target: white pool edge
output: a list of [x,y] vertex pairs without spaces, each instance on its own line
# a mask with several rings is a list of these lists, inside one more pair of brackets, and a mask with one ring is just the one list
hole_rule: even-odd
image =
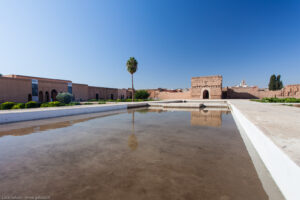
[[[60,107],[40,108],[27,109],[9,110],[0,110],[0,124],[12,123],[17,122],[35,120],[67,116],[84,114],[111,111],[128,109],[132,108],[145,107],[149,106],[149,104],[158,102],[154,102],[148,101],[150,102],[134,102],[111,104],[97,104],[91,105],[69,106]],[[159,101],[161,102],[170,103],[175,102],[179,102],[179,100],[168,100],[166,101]]]
[[231,108],[232,114],[245,131],[248,138],[256,150],[266,167],[269,171],[272,177],[286,199],[291,200],[300,200],[300,167],[293,161],[278,147],[256,126],[250,121],[233,105],[228,101]]
[[[256,126],[249,120],[233,105],[228,100],[227,102],[230,107],[235,120],[241,125],[250,141],[265,165],[280,190],[287,200],[296,200],[300,199],[300,167],[293,161],[278,147]],[[107,105],[98,105],[70,107],[64,107],[49,109],[32,109],[16,111],[12,111],[4,113],[0,113],[0,124],[15,122],[50,118],[91,113],[118,110],[124,110],[135,107],[148,106],[150,102],[141,102],[139,103],[130,103]],[[167,102],[177,102],[173,100]]]

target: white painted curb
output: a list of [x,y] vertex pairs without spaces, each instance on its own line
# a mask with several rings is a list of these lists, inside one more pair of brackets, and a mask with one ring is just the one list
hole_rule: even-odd
[[233,105],[228,102],[231,105],[232,113],[246,132],[247,136],[256,150],[266,167],[269,171],[275,182],[279,188],[286,199],[291,200],[300,200],[300,167],[294,162],[279,148],[256,126],[251,122]]
[[[150,101],[148,102],[127,102],[115,104],[93,105],[87,105],[62,107],[42,108],[28,109],[16,110],[12,110],[0,111],[0,124],[24,121],[43,119],[66,116],[84,114],[109,111],[120,110],[130,108],[134,108],[148,106],[152,103],[153,104],[158,103]],[[182,102],[182,100],[168,100],[166,101],[159,101],[165,103]]]
[[82,106],[74,108],[68,107],[61,107],[57,109],[32,109],[24,111],[23,110],[19,111],[15,111],[3,113],[0,114],[0,124],[23,121],[42,119],[58,117],[66,116],[83,114],[108,111],[116,110],[127,109],[127,104],[122,104],[124,105],[120,105],[98,106]]

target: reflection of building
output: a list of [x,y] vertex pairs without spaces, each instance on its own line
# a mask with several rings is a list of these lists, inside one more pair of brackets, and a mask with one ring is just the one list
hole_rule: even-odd
[[191,111],[191,125],[194,126],[203,126],[220,127],[222,124],[222,111],[214,110],[201,110],[199,111]]

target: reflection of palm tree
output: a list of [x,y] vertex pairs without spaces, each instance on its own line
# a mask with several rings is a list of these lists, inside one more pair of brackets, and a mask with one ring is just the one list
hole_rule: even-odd
[[138,144],[136,136],[133,134],[132,133],[129,137],[128,141],[128,145],[131,150],[136,150],[138,146]]
[[136,150],[136,149],[138,146],[138,142],[136,137],[134,133],[134,113],[135,113],[133,110],[132,115],[132,134],[129,136],[128,141],[128,145],[131,150]]

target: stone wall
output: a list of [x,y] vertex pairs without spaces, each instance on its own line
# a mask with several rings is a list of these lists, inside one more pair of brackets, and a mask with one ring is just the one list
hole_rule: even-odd
[[88,85],[84,84],[80,84],[74,83],[72,85],[72,92],[74,97],[76,101],[87,101],[88,99]]
[[288,85],[283,88],[283,89],[275,91],[271,91],[267,89],[260,89],[257,87],[248,87],[244,88],[238,87],[231,87],[223,88],[223,97],[229,99],[260,99],[266,97],[271,97],[284,98],[291,97],[300,98],[300,84],[296,85]]
[[[129,98],[129,94],[127,89],[118,89],[118,97],[116,98],[121,99],[128,99]],[[131,98],[131,95],[130,96]]]
[[40,102],[55,101],[56,99],[56,95],[59,93],[64,92],[68,92],[68,83],[66,82],[56,82],[48,80],[38,80],[39,102],[40,100]]
[[283,92],[283,96],[288,97],[292,96],[298,98],[300,98],[300,84],[296,84],[294,85],[286,85],[288,86],[284,87]]
[[100,87],[88,86],[88,99],[117,99],[118,97],[118,89],[114,88],[108,88]]
[[194,99],[221,99],[222,97],[222,76],[207,76],[203,77],[193,77],[191,80],[191,98]]
[[[96,99],[98,96],[98,99],[116,99],[124,95],[124,98],[128,98],[129,94],[131,97],[131,93],[127,89],[123,89],[119,90],[115,88],[95,87],[82,84],[73,83],[67,80],[53,79],[26,76],[16,75],[6,75],[1,77],[0,78],[0,103],[8,101],[16,102],[25,103],[32,99],[36,101],[43,102],[54,101],[57,94],[61,92],[68,92],[68,85],[72,86],[72,93],[74,96],[76,101],[85,101],[89,99]],[[32,97],[32,80],[38,80],[37,84],[38,92],[38,97]]]
[[18,79],[27,79],[31,80],[34,79],[44,81],[59,82],[69,83],[73,82],[69,80],[55,79],[46,78],[36,77],[28,76],[20,75],[16,75],[12,74],[10,75],[3,75],[3,77],[13,78]]
[[[85,101],[89,99],[112,99],[131,98],[131,91],[128,89],[123,89],[99,87],[89,86],[85,84],[77,84],[67,80],[53,79],[16,75],[7,75],[0,78],[0,103],[7,101],[20,102],[26,102],[30,99],[29,96],[32,95],[32,79],[38,80],[38,101],[43,102],[54,100],[52,97],[56,94],[62,92],[68,92],[68,84],[72,84],[72,92],[76,101]],[[193,77],[191,83],[191,90],[179,90],[155,89],[147,90],[150,94],[150,98],[157,99],[203,99],[207,97],[210,99],[219,99],[223,98],[232,99],[248,99],[268,97],[276,97],[280,98],[289,97],[293,97],[300,98],[300,84],[285,86],[282,90],[276,91],[270,91],[267,89],[260,89],[257,87],[230,87],[222,88],[222,76],[208,76],[204,77]]]
[[32,93],[31,80],[21,79],[13,79],[4,77],[0,77],[0,103],[7,102],[5,101],[20,102],[27,102],[28,100],[28,95]]
[[190,91],[174,92],[167,91],[151,90],[146,90],[150,93],[150,97],[148,98],[157,99],[190,99],[191,97],[191,93]]

